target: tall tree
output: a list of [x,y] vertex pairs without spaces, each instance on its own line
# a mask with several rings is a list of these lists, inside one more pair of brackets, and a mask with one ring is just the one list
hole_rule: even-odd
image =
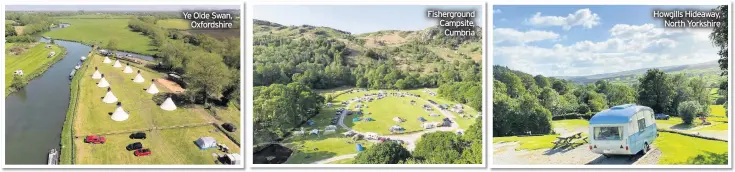
[[672,102],[671,98],[674,94],[673,85],[669,80],[670,80],[669,76],[662,71],[658,69],[649,69],[643,77],[639,79],[640,84],[638,91],[638,103],[645,106],[651,107],[655,113],[666,113],[675,114],[676,109],[670,109],[671,102]]
[[728,42],[729,38],[728,33],[728,24],[729,20],[728,5],[722,5],[713,9],[713,11],[720,12],[722,17],[717,20],[722,23],[722,24],[717,27],[714,27],[711,34],[709,36],[710,40],[711,40],[715,47],[719,48],[718,54],[720,58],[718,62],[722,71],[721,75],[727,75],[728,63],[728,49],[729,47]]
[[192,55],[194,58],[186,64],[186,73],[185,77],[188,84],[188,91],[194,91],[203,94],[205,98],[205,104],[207,103],[207,99],[219,99],[222,95],[223,90],[230,84],[232,77],[228,76],[232,74],[225,64],[222,61],[222,57],[212,53],[198,52]]
[[355,158],[354,163],[357,164],[397,164],[404,161],[410,157],[410,153],[407,149],[395,142],[383,142],[377,144],[358,154]]

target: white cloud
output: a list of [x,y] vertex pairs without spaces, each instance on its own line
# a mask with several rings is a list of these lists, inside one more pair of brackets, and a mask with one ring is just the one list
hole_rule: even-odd
[[[623,71],[635,69],[697,63],[711,61],[718,59],[717,50],[710,42],[708,36],[710,29],[668,29],[656,28],[653,24],[633,25],[617,24],[609,30],[609,39],[601,41],[581,41],[566,45],[559,44],[549,47],[532,46],[523,44],[508,46],[495,46],[493,54],[495,63],[533,74],[541,74],[549,76],[580,76]],[[516,40],[525,40],[531,42],[527,32],[518,32],[523,34],[504,31],[508,33],[513,33],[517,36]],[[496,42],[500,34],[496,30],[495,35]]]
[[566,17],[562,16],[542,16],[540,12],[537,13],[528,20],[529,24],[537,26],[559,26],[566,30],[568,30],[575,26],[579,26],[585,28],[591,28],[600,24],[600,17],[596,13],[592,13],[590,9],[581,9],[572,14],[568,14]]
[[553,32],[545,31],[532,30],[524,32],[509,28],[496,28],[493,30],[494,36],[494,43],[502,43],[504,42],[516,44],[520,44],[522,45],[526,43],[547,40],[554,40],[559,38],[559,35]]
[[496,13],[501,13],[503,12],[499,9],[497,9],[493,10],[494,15]]

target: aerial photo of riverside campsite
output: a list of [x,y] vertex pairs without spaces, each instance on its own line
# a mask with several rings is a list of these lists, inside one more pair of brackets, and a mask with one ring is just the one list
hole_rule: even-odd
[[[493,7],[494,26],[493,79],[493,164],[497,166],[560,165],[630,165],[638,167],[672,165],[695,165],[723,168],[730,164],[730,122],[728,106],[729,87],[728,72],[728,6],[660,6],[638,5],[500,5]],[[675,14],[686,14],[678,18]]]
[[[5,130],[5,165],[110,165],[149,164],[163,165],[184,164],[231,164],[242,165],[240,98],[240,6],[174,5],[10,5],[5,8],[6,103]],[[206,13],[209,18],[201,18]]]
[[[253,9],[254,110],[253,164],[484,164],[483,131],[483,90],[482,6],[360,5],[255,5]],[[439,26],[448,22],[455,24]]]

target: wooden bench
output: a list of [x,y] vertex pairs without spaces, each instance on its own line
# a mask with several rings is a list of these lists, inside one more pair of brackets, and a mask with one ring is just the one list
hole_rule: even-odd
[[582,138],[581,134],[583,134],[580,132],[576,132],[572,133],[568,133],[557,137],[557,140],[551,142],[554,144],[554,148],[568,145],[579,139],[581,139],[586,142],[587,142],[586,139],[587,137]]

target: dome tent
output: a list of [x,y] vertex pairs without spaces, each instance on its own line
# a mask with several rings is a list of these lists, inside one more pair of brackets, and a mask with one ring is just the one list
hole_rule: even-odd
[[122,67],[121,62],[120,64],[119,60],[116,60],[113,66],[113,67],[117,68]]
[[201,137],[195,141],[196,145],[198,146],[200,150],[205,150],[210,148],[214,148],[217,147],[217,143],[215,139],[211,137]]
[[156,86],[155,83],[155,79],[150,80],[152,81],[152,82],[148,89],[146,89],[146,92],[151,94],[155,94],[159,92],[159,91]]
[[101,74],[101,78],[97,85],[98,87],[103,88],[109,87],[109,84],[105,78],[104,74]]
[[114,94],[112,92],[110,87],[108,87],[107,92],[102,100],[105,103],[114,103],[118,101],[118,100]]
[[105,56],[105,60],[104,58],[103,63],[107,64],[112,62],[111,61],[109,58],[110,57]]
[[144,79],[141,74],[140,70],[138,70],[138,72],[136,73],[138,73],[133,80],[133,82],[137,83],[141,83],[144,82]]
[[130,63],[127,63],[125,69],[122,71],[125,73],[133,73],[133,71],[129,64]]
[[176,110],[177,107],[176,106],[172,100],[171,97],[169,97],[160,105],[161,109],[168,111],[171,111]]
[[113,113],[111,117],[112,120],[117,121],[124,121],[128,119],[129,118],[129,114],[127,112],[126,113],[122,107],[121,102],[119,102],[118,101],[117,106],[116,110]]
[[101,78],[101,73],[99,71],[97,67],[95,67],[95,71],[92,76],[93,79],[101,79],[102,77]]

